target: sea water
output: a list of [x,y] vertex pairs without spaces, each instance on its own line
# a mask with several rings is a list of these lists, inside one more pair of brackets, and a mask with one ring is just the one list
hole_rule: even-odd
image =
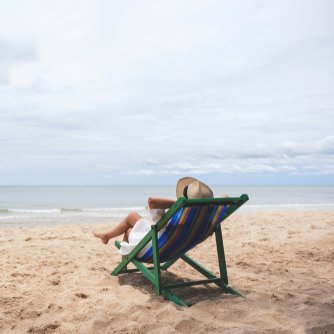
[[[140,214],[144,213],[148,197],[153,196],[160,197],[175,198],[175,187],[171,186],[0,186],[0,227],[27,226],[81,223],[104,223],[121,219],[130,211],[136,211]],[[241,208],[239,212],[260,211],[317,210],[327,211],[334,210],[334,187],[284,186],[211,186],[216,197],[226,194],[233,196],[239,196],[244,193],[249,195],[250,200]]]

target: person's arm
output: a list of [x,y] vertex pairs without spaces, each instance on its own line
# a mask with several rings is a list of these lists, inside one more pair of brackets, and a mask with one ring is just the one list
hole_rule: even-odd
[[148,207],[151,209],[167,209],[171,207],[175,202],[175,200],[171,199],[163,198],[159,198],[151,197],[149,198],[148,199]]

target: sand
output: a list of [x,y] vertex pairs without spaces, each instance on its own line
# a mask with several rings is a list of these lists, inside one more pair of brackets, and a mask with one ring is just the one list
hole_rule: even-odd
[[[227,219],[223,225],[223,232],[230,285],[240,291],[246,298],[235,297],[223,293],[215,286],[189,287],[182,292],[182,296],[197,303],[190,307],[182,308],[155,295],[151,285],[139,274],[127,274],[117,277],[110,276],[110,272],[120,260],[112,243],[106,246],[90,234],[97,228],[93,225],[80,225],[7,229],[0,231],[0,333],[317,333],[334,333],[334,212],[301,212],[263,213],[237,213]],[[214,238],[211,238],[189,253],[196,259],[218,274]],[[182,261],[178,261],[162,278],[166,279],[199,278],[201,277]],[[109,225],[98,225],[98,230],[104,230]]]

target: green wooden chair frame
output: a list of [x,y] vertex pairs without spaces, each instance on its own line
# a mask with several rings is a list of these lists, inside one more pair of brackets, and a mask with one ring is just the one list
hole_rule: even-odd
[[[175,203],[157,223],[156,225],[152,225],[150,230],[146,235],[138,244],[123,260],[112,272],[111,275],[116,276],[122,273],[127,273],[140,272],[154,285],[156,294],[161,295],[177,304],[181,306],[190,306],[191,304],[185,302],[171,291],[172,289],[203,284],[214,283],[225,292],[230,294],[242,296],[239,292],[232,288],[228,284],[228,279],[222,233],[220,223],[216,227],[215,234],[220,276],[217,277],[197,262],[185,254],[161,264],[159,260],[158,241],[158,232],[162,227],[166,225],[171,218],[181,207],[213,205],[229,205],[221,221],[224,220],[235,211],[249,199],[248,195],[244,194],[238,197],[203,199],[187,199],[183,197],[179,198]],[[161,276],[161,270],[166,270],[176,262],[180,258],[207,278],[207,279],[179,283],[169,284],[162,283]],[[147,267],[136,258],[137,254],[152,240],[153,256],[153,266]],[[127,269],[127,266],[131,261],[137,269]],[[114,245],[119,249],[121,244],[117,240]]]

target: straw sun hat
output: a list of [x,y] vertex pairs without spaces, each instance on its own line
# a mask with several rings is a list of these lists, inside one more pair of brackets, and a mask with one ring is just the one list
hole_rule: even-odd
[[190,199],[203,198],[213,198],[213,192],[208,186],[194,178],[190,177],[185,177],[183,178],[182,178],[177,182],[176,191],[177,198],[182,197],[182,196]]

